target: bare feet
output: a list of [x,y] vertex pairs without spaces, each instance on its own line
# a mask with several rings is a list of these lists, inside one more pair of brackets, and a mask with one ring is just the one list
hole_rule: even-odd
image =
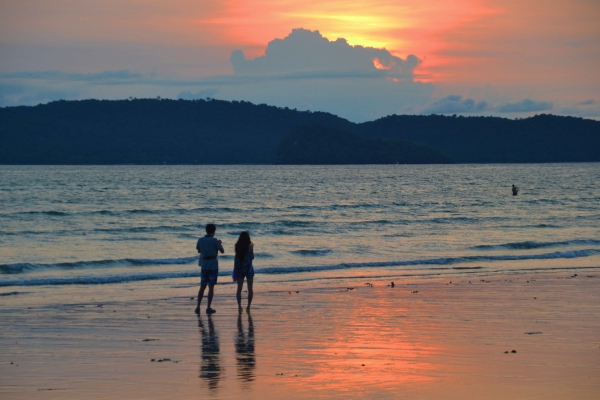
[[194,311],[195,314],[200,314],[200,309],[198,306]]

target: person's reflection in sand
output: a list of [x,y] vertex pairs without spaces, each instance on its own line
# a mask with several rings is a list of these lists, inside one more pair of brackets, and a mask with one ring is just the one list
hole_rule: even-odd
[[255,354],[255,340],[254,327],[251,315],[248,313],[248,335],[245,334],[242,321],[242,315],[240,312],[237,323],[238,331],[235,341],[236,361],[237,361],[238,379],[243,383],[247,385],[254,380],[255,376],[254,374],[256,365]]
[[199,377],[206,380],[208,384],[208,388],[212,390],[217,389],[220,378],[221,370],[219,355],[220,350],[218,334],[215,330],[211,315],[208,315],[208,330],[205,326],[201,317],[198,317],[198,325],[200,329],[202,343],[201,348],[202,353],[201,358],[200,373]]

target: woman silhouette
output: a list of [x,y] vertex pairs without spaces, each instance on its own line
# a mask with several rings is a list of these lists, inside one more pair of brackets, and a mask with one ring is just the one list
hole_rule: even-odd
[[247,279],[248,285],[248,301],[247,310],[249,313],[253,295],[253,280],[254,272],[252,262],[254,257],[253,244],[247,231],[242,231],[235,245],[235,259],[234,266],[237,279],[237,289],[236,298],[240,312],[242,310],[241,301],[241,294],[243,287],[244,279]]

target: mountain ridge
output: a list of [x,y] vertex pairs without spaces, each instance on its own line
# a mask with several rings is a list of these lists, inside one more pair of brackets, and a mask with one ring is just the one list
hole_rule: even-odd
[[329,113],[296,110],[241,101],[204,100],[133,99],[129,100],[103,100],[59,101],[39,105],[0,108],[0,164],[33,164],[41,165],[82,164],[273,164],[276,160],[276,148],[291,130],[302,125],[330,127],[369,139],[396,139],[424,144],[450,156],[455,163],[536,162],[583,162],[600,161],[600,122],[578,118],[543,115],[517,120],[494,117],[455,117],[435,115],[394,115],[367,122],[356,124]]

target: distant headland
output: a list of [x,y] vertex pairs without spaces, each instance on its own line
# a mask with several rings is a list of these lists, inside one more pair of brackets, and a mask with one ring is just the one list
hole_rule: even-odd
[[107,100],[58,101],[32,107],[24,106],[0,108],[0,164],[32,164],[43,165],[74,164],[275,164],[376,164],[395,163],[408,164],[431,163],[511,163],[600,162],[600,121],[543,114],[528,118],[513,120],[495,117],[485,117],[393,115],[369,122],[356,124],[328,113],[304,111],[250,103],[245,101],[141,99],[112,101]]

